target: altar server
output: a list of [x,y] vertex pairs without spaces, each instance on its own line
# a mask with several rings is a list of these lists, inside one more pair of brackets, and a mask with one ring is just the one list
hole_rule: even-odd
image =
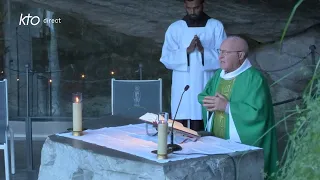
[[223,24],[218,20],[212,18],[203,12],[203,8],[204,0],[185,0],[184,4],[187,14],[183,19],[176,21],[169,26],[166,32],[160,60],[165,66],[168,69],[172,70],[171,103],[171,110],[172,118],[174,118],[180,99],[186,85],[190,86],[189,90],[185,92],[178,112],[176,118],[177,120],[181,120],[186,127],[186,120],[191,120],[191,129],[198,131],[204,129],[201,112],[201,106],[197,100],[197,96],[203,89],[208,81],[212,76],[215,70],[219,68],[218,54],[217,50],[220,46],[222,42],[226,37]]

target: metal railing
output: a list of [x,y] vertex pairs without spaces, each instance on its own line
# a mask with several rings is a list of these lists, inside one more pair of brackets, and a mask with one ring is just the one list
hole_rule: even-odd
[[[32,125],[33,119],[68,119],[72,120],[72,116],[64,116],[66,117],[60,116],[30,116],[30,110],[29,106],[30,102],[29,92],[29,88],[27,88],[26,89],[26,116],[14,116],[9,118],[12,119],[25,119],[25,123],[26,143],[26,154],[27,170],[31,171],[34,170],[33,153],[33,137],[32,139],[33,132]],[[27,87],[29,87],[29,76],[30,70],[28,65],[26,65],[26,73],[25,71],[26,77],[26,81]],[[140,73],[139,74],[140,80],[142,80],[142,70],[143,66],[140,62],[139,67],[139,68],[136,72]],[[83,117],[83,120],[87,120],[98,119],[102,117]],[[111,115],[111,112],[109,113],[104,114],[104,116]]]

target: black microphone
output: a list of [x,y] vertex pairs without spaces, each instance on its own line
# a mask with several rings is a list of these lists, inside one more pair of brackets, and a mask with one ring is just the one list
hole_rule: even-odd
[[171,144],[168,144],[168,149],[172,150],[173,151],[178,151],[182,150],[182,147],[178,145],[173,143],[173,130],[174,124],[176,117],[178,111],[181,103],[182,98],[184,94],[189,88],[191,86],[187,85],[186,85],[182,94],[180,98],[180,99],[175,115],[173,119],[171,130]]

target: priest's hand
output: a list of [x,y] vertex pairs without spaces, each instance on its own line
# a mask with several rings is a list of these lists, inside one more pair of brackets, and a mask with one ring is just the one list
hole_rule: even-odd
[[214,111],[211,109],[214,109],[215,105],[214,107],[214,102],[215,96],[205,96],[203,100],[203,106],[209,111]]
[[218,93],[217,92],[215,96],[206,96],[203,101],[203,106],[207,108],[208,111],[225,111],[228,101],[227,100],[224,96]]
[[225,111],[226,109],[227,103],[228,105],[228,100],[222,95],[220,93],[216,93],[214,100],[214,104],[215,104],[214,110],[221,111]]
[[201,53],[204,53],[204,49],[198,36],[195,36],[196,40],[196,46]]
[[195,50],[196,46],[196,37],[195,35],[189,46],[187,49],[187,53],[189,54]]

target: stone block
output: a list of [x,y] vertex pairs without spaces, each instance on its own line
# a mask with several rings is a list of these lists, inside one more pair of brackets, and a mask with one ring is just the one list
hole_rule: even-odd
[[48,137],[44,143],[41,155],[41,167],[40,165],[38,180],[86,180],[131,179],[168,180],[180,179],[189,180],[200,180],[204,179],[219,180],[217,179],[234,180],[238,175],[238,180],[263,180],[263,171],[264,163],[262,150],[256,150],[245,152],[240,152],[224,155],[211,155],[203,157],[189,159],[176,161],[172,161],[165,163],[159,163],[139,157],[125,153],[92,144],[77,140],[54,135]]

